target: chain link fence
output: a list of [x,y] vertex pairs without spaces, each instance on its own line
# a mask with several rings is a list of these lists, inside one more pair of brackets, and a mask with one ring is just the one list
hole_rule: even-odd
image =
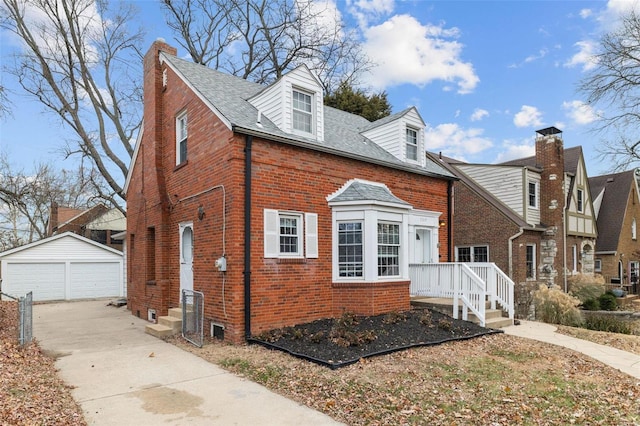
[[0,295],[11,299],[17,301],[18,305],[18,341],[20,345],[24,345],[32,341],[33,337],[33,313],[32,315],[33,297],[32,292],[28,292],[25,297],[15,297],[5,293],[0,293]]
[[202,292],[182,289],[182,335],[186,340],[199,347],[203,347],[204,337],[203,329],[204,317],[204,296]]

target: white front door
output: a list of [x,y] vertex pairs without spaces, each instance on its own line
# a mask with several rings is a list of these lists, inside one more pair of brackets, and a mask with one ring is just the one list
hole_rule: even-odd
[[426,228],[415,228],[414,244],[415,244],[414,254],[414,258],[411,263],[423,264],[428,263],[433,263],[432,252],[432,244],[431,240],[432,236],[431,230]]
[[193,251],[194,247],[193,228],[193,223],[187,223],[185,224],[180,224],[180,297],[182,297],[182,289],[193,290]]

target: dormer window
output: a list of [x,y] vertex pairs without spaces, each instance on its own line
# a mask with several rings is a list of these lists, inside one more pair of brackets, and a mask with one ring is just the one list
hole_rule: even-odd
[[310,94],[293,88],[292,96],[293,118],[293,129],[300,132],[312,134],[313,132],[313,126],[312,99],[314,97]]
[[406,129],[406,160],[417,161],[418,157],[418,130],[408,127]]

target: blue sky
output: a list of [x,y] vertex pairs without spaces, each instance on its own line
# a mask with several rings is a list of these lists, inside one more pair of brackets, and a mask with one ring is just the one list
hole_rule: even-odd
[[[415,104],[427,125],[427,149],[470,162],[492,163],[533,155],[535,130],[551,126],[561,128],[566,148],[582,144],[589,174],[593,176],[609,172],[612,165],[599,158],[596,148],[602,136],[592,131],[598,110],[582,102],[584,96],[576,91],[577,84],[592,64],[588,59],[603,32],[613,29],[619,12],[634,5],[632,1],[433,1],[341,0],[329,5],[338,9],[341,17],[348,25],[357,28],[364,49],[379,66],[362,79],[367,87],[386,91],[394,112]],[[63,165],[59,151],[69,135],[51,115],[45,114],[38,103],[22,96],[9,75],[2,74],[2,84],[16,90],[12,97],[13,115],[0,122],[0,150],[7,152],[13,162],[28,167],[38,160]],[[143,24],[147,33],[145,49],[159,36],[178,47],[164,22],[159,3],[152,0],[135,1],[144,19]],[[5,34],[0,34],[0,53],[3,62],[16,47]]]

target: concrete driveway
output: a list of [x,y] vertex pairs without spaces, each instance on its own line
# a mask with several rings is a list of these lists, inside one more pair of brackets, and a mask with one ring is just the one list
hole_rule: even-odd
[[73,398],[79,402],[90,425],[305,425],[338,425],[330,417],[278,395],[255,383],[240,378],[198,357],[144,333],[144,327],[147,322],[135,317],[124,307],[119,308],[107,306],[108,300],[98,300],[34,305],[34,336],[39,342],[42,348],[58,355],[56,365],[63,380],[72,387]]

